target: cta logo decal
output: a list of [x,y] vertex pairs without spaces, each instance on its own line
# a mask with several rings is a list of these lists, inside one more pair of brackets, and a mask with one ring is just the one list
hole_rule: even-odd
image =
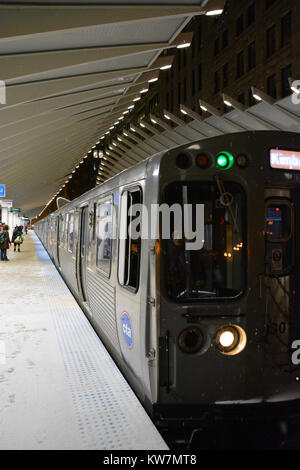
[[121,327],[124,339],[129,349],[132,349],[133,345],[133,330],[130,317],[129,317],[128,313],[124,311],[121,316]]

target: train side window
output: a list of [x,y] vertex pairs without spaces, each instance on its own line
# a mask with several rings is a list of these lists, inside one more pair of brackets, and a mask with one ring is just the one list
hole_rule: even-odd
[[111,198],[108,200],[104,201],[97,205],[97,213],[96,217],[97,223],[97,245],[96,266],[108,276],[110,275],[112,252],[112,221],[113,203]]
[[294,228],[294,209],[292,204],[288,201],[270,199],[267,203],[266,210],[266,261],[270,271],[272,274],[277,275],[284,274],[290,270],[293,264],[293,250]]
[[129,191],[124,191],[121,200],[120,227],[119,258],[118,276],[120,284],[137,292],[139,285],[140,259],[141,255],[141,229],[140,224],[134,226],[136,234],[132,232],[132,223],[136,217],[136,215],[132,215],[131,210],[132,206],[138,204],[142,204],[142,192],[140,188],[136,188]]
[[67,243],[68,247],[68,251],[72,253],[73,252],[73,248],[74,230],[74,212],[71,212],[69,215],[68,228]]

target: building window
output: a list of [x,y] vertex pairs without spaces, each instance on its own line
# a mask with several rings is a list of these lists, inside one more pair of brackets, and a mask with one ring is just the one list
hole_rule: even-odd
[[201,90],[202,90],[202,64],[199,64],[198,69],[198,89]]
[[192,96],[196,95],[195,94],[195,70],[193,70],[192,73]]
[[216,40],[215,38],[214,48],[214,52],[215,56],[219,54],[220,50],[220,41],[218,37]]
[[179,74],[181,70],[181,59],[180,52],[177,56],[178,70]]
[[276,1],[277,0],[266,0],[266,9],[267,9],[273,5]]
[[283,47],[290,42],[291,34],[291,12],[290,12],[285,15],[285,16],[281,18],[281,47]]
[[277,87],[276,74],[272,74],[267,80],[267,93],[271,96],[276,99],[277,97]]
[[142,193],[140,188],[123,191],[121,199],[120,228],[123,231],[120,234],[119,247],[118,276],[120,284],[130,290],[135,292],[138,290],[139,282],[141,247],[141,223],[136,224],[134,220],[139,219],[137,212],[136,214],[132,209],[133,206],[138,207],[137,205],[142,205]]
[[151,100],[149,105],[150,109],[150,112],[156,111],[156,110],[158,106],[158,100],[159,102],[158,94],[156,94]]
[[216,71],[215,74],[215,93],[218,93],[220,90],[220,76],[218,71]]
[[266,34],[267,42],[267,57],[268,57],[272,56],[275,52],[276,50],[276,28],[274,24],[272,27],[268,29]]
[[282,97],[290,96],[291,92],[289,81],[289,77],[290,79],[292,76],[292,68],[291,64],[282,69],[281,71],[282,89]]
[[223,86],[225,89],[228,85],[229,81],[229,67],[227,62],[225,65],[224,63],[223,70]]
[[236,35],[239,36],[244,30],[244,24],[243,15],[242,15],[237,19],[236,28]]
[[97,223],[97,247],[96,262],[96,266],[108,276],[110,275],[111,262],[112,248],[112,208],[113,204],[111,198],[110,199],[101,203],[97,205],[97,213],[96,217]]
[[198,31],[198,50],[200,50],[202,46],[202,27],[200,23]]
[[223,32],[222,37],[222,47],[223,49],[227,47],[228,45],[228,30],[227,30]]
[[256,65],[256,47],[255,42],[252,42],[248,47],[248,70],[249,70],[253,69]]
[[193,38],[192,43],[192,58],[196,57],[195,56],[195,38]]
[[245,103],[245,96],[244,92],[240,94],[239,93],[238,100],[239,102],[244,105]]
[[255,22],[256,6],[255,2],[249,6],[247,12],[247,25],[249,26]]
[[240,78],[244,73],[244,51],[241,51],[237,56],[237,77]]

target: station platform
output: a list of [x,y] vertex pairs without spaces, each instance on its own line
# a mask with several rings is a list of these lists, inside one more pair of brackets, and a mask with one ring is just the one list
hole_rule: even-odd
[[0,449],[71,450],[167,450],[168,448],[135,395],[106,350],[104,346],[62,279],[36,235],[31,231],[26,236],[20,252],[13,252],[13,245],[8,252],[9,262],[0,261],[0,280],[1,284],[0,305]]

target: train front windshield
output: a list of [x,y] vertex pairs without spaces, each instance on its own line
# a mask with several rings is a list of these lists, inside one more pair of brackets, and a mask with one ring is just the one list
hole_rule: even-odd
[[[199,250],[187,250],[187,241],[182,235],[179,239],[171,212],[171,236],[169,240],[164,240],[164,261],[168,296],[177,301],[189,301],[238,297],[245,290],[246,256],[246,241],[245,237],[246,229],[246,204],[244,192],[241,186],[233,182],[224,182],[220,179],[215,182],[178,182],[170,184],[166,189],[165,202],[170,206],[176,203],[181,205],[190,204],[195,208],[197,204],[204,204],[204,246]],[[193,216],[193,230],[196,226]]]

